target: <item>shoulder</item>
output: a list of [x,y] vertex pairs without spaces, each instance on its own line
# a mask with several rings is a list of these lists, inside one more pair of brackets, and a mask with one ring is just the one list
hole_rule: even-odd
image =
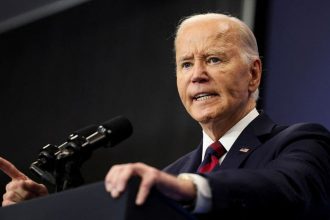
[[273,122],[274,121],[263,112],[249,125],[252,130],[253,128],[253,134],[260,138],[261,142],[265,142],[273,138],[278,139],[288,140],[303,139],[319,139],[330,140],[330,134],[328,130],[322,125],[317,123],[297,123],[287,126],[279,125]]
[[[263,147],[260,147],[258,152],[263,152],[264,155],[268,155],[272,158],[283,157],[283,156],[288,159],[291,158],[299,158],[299,160],[315,160],[320,161],[321,157],[325,162],[329,160],[330,150],[330,134],[328,130],[323,126],[319,124],[313,123],[297,123],[289,126],[273,128],[276,130],[271,137],[263,142]],[[289,160],[285,161],[289,163]]]
[[328,141],[330,140],[330,134],[328,130],[323,126],[319,124],[315,123],[298,123],[288,126],[275,135],[285,139],[286,138],[293,140],[298,139],[296,140],[303,139],[312,139]]
[[329,157],[330,153],[330,133],[325,127],[320,124],[314,123],[297,123],[287,126],[279,125],[275,123],[267,116],[264,115],[257,120],[260,120],[254,123],[257,126],[250,126],[254,129],[251,133],[257,137],[260,142],[251,155],[250,158],[254,160],[262,158],[261,161],[269,161],[280,156],[290,156],[298,154],[301,159],[304,155],[309,158],[313,155],[317,158],[322,157],[322,158]]

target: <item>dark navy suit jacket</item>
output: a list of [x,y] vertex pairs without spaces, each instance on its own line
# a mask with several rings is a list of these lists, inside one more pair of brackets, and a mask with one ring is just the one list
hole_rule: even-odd
[[[226,156],[219,169],[211,173],[205,175],[209,182],[212,193],[212,212],[197,217],[208,219],[330,219],[329,199],[330,191],[330,134],[325,128],[317,124],[297,124],[287,127],[278,125],[271,121],[265,114],[261,114],[244,129]],[[202,143],[197,149],[182,157],[164,169],[167,172],[175,175],[185,172],[195,173],[201,161]]]

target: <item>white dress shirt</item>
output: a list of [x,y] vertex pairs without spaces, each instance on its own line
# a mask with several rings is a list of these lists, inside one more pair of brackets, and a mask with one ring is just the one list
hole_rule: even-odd
[[[192,211],[195,213],[206,213],[211,209],[212,205],[212,195],[210,187],[207,179],[197,174],[187,173],[183,173],[178,176],[178,178],[182,178],[189,179],[193,181],[196,187],[197,191],[197,196],[194,210]],[[245,128],[260,114],[258,112],[255,108],[251,111],[243,118],[224,134],[219,140],[220,142],[228,152],[238,137]],[[214,142],[203,130],[203,144],[202,161],[203,161],[206,149]],[[223,161],[227,153],[219,159],[219,165]]]

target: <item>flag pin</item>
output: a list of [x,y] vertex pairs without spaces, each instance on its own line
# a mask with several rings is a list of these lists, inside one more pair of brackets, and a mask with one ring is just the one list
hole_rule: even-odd
[[248,148],[244,147],[242,148],[238,151],[245,153],[249,152],[251,150]]

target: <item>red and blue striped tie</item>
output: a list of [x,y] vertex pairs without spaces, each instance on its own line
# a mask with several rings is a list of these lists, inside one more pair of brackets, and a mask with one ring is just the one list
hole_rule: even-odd
[[215,141],[217,142],[212,143],[206,150],[204,159],[198,169],[198,172],[201,173],[207,173],[212,171],[215,167],[219,165],[219,161],[220,157],[224,155],[227,151],[219,141]]

